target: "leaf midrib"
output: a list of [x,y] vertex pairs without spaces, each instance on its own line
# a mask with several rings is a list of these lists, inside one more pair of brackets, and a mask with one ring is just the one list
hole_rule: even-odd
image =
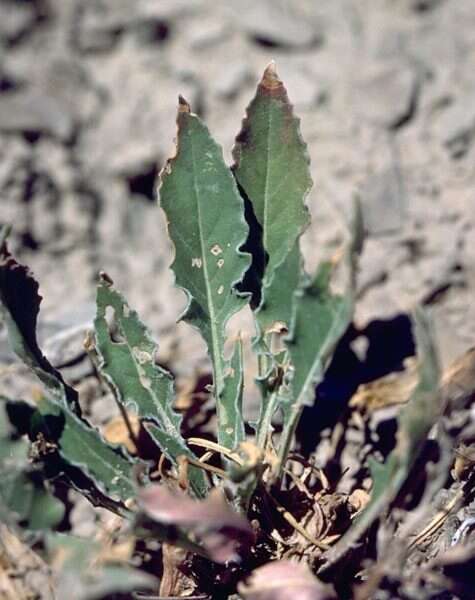
[[[86,443],[84,437],[71,430],[76,436],[80,442],[84,442],[83,446],[96,457],[99,463],[106,467],[106,472],[111,470],[114,475],[112,478],[117,477],[127,483],[129,486],[134,482],[117,467],[112,465],[101,456],[97,451],[92,444]],[[85,463],[74,461],[77,466],[78,463],[84,466],[85,470],[90,473],[97,485],[96,477],[89,467],[90,463],[89,462]],[[96,433],[100,440],[100,434],[96,430]],[[75,415],[70,415],[70,418],[75,419]],[[103,490],[107,493],[107,487]],[[71,458],[66,459],[71,461]],[[111,484],[113,485],[111,479]]]
[[268,251],[268,246],[267,241],[268,235],[267,228],[268,196],[269,179],[270,165],[270,133],[272,125],[272,107],[269,105],[267,124],[266,137],[267,141],[266,148],[266,171],[264,181],[264,199],[263,230],[263,245],[265,250]]
[[[215,394],[216,398],[220,395],[223,379],[223,371],[221,361],[221,347],[219,339],[219,334],[217,330],[216,313],[211,290],[210,285],[208,269],[208,255],[206,251],[206,244],[203,238],[203,227],[202,216],[199,197],[200,199],[199,187],[197,183],[194,138],[191,136],[190,144],[193,169],[192,173],[194,194],[198,217],[200,246],[203,263],[203,270],[209,314],[211,337],[211,350],[213,363]],[[220,405],[217,401],[218,423],[219,421],[219,413]]]

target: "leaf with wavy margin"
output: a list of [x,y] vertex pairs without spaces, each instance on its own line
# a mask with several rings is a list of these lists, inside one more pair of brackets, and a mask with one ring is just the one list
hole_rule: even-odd
[[227,439],[222,424],[231,427],[231,408],[223,395],[225,384],[226,362],[224,357],[225,327],[229,318],[244,306],[247,300],[237,295],[236,286],[242,281],[251,258],[240,250],[247,237],[248,229],[244,216],[244,205],[231,172],[224,163],[222,152],[201,120],[193,114],[187,102],[181,97],[177,120],[178,127],[176,155],[168,161],[160,175],[160,202],[168,220],[168,231],[175,248],[175,257],[172,266],[177,283],[188,295],[188,305],[182,317],[200,331],[207,344],[213,365],[214,381],[214,391],[217,403],[218,429],[218,440],[224,444]]
[[37,321],[41,299],[38,293],[39,286],[27,267],[17,262],[8,251],[6,243],[7,230],[3,229],[0,238],[0,307],[4,316],[13,350],[36,374],[44,384],[48,397],[43,399],[35,412],[37,422],[43,424],[54,422],[55,426],[48,431],[37,431],[29,432],[32,439],[36,439],[37,433],[46,434],[48,441],[57,446],[59,454],[68,466],[80,471],[93,489],[90,496],[93,500],[95,488],[98,492],[98,503],[101,494],[113,501],[124,501],[134,495],[135,488],[132,470],[136,460],[108,444],[97,430],[90,426],[80,415],[77,392],[65,382],[61,375],[49,362],[43,354],[37,343],[36,332]]
[[[190,451],[180,432],[181,416],[173,411],[172,404],[175,396],[174,381],[170,373],[155,363],[157,346],[150,333],[139,318],[137,312],[129,307],[124,297],[113,288],[112,281],[103,274],[97,290],[97,314],[94,322],[96,343],[95,348],[99,358],[99,371],[112,388],[118,402],[126,409],[133,408],[138,417],[147,422],[147,430],[162,451],[175,465],[179,456],[188,456],[196,459],[195,455]],[[202,496],[206,493],[208,486],[203,471],[191,465],[188,472],[190,484],[197,495]],[[108,323],[106,316],[109,310],[113,311],[112,323]],[[114,328],[116,328],[119,339],[114,339]]]
[[299,282],[300,264],[299,238],[309,222],[309,214],[304,202],[312,185],[307,148],[301,137],[299,121],[294,115],[283,83],[277,73],[273,62],[266,69],[257,89],[256,95],[249,106],[233,151],[235,163],[233,169],[236,179],[252,205],[262,246],[267,256],[261,291],[261,301],[256,314],[261,329],[265,332],[278,320],[290,325],[292,295]]

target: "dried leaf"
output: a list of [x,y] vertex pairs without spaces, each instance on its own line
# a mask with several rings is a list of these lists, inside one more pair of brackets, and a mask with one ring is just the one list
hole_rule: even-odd
[[355,393],[351,398],[348,405],[363,414],[369,415],[378,410],[397,404],[406,404],[417,385],[418,373],[418,369],[417,360],[410,358],[405,363],[405,370],[401,372],[397,372],[391,373],[371,382],[360,385]]
[[245,600],[334,600],[336,596],[331,587],[319,581],[304,564],[297,563],[286,560],[282,560],[268,563],[254,570],[246,583],[241,582],[238,587],[239,592]]
[[[130,453],[136,453],[137,450],[134,443],[131,439],[130,434],[123,417],[118,415],[106,424],[106,425],[103,429],[103,434],[106,441],[114,445],[121,444],[125,446]],[[133,432],[136,437],[138,436],[140,429],[140,422],[137,416],[132,413],[128,413],[128,419]]]
[[463,410],[469,408],[475,398],[475,348],[471,348],[453,362],[443,375],[441,392],[444,400],[444,413],[448,416],[451,412]]
[[233,511],[224,499],[222,492],[218,489],[213,489],[205,500],[201,501],[194,500],[182,493],[161,485],[153,485],[141,490],[139,494],[139,501],[145,513],[150,517],[160,523],[185,529],[196,536],[212,560],[221,563],[233,560],[239,560],[238,549],[249,547],[254,541],[253,531],[247,520],[241,515]]
[[44,600],[53,600],[57,599],[54,588],[54,583],[51,570],[44,560],[30,547],[31,543],[24,542],[11,531],[4,524],[0,522],[0,596],[2,600],[30,600],[35,597]]

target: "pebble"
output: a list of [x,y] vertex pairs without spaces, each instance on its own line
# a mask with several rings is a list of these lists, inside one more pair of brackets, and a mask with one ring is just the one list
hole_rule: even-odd
[[214,47],[224,41],[231,33],[230,29],[227,23],[220,21],[202,21],[188,33],[188,42],[191,49],[196,50],[202,50]]
[[232,99],[236,96],[254,80],[254,74],[248,63],[238,61],[226,66],[212,82],[213,90],[218,97],[228,100]]
[[261,0],[257,3],[253,0],[243,0],[240,4],[238,9],[234,9],[237,22],[250,37],[264,43],[294,49],[300,49],[323,43],[323,29],[321,23],[312,14],[308,14],[303,10],[298,10],[298,5],[276,0]]
[[370,123],[389,129],[395,129],[413,117],[416,108],[419,89],[419,81],[416,73],[412,68],[398,64],[391,66],[384,65],[365,74],[361,79],[357,80],[351,93],[354,103],[356,113],[362,117]]
[[74,129],[74,120],[68,106],[48,94],[30,90],[0,94],[0,132],[40,135],[44,134],[54,137],[63,142],[67,142],[71,139]]
[[391,164],[390,166],[369,176],[361,193],[361,199],[365,229],[372,235],[385,235],[397,232],[401,229],[403,222],[405,197],[401,173],[397,164]]
[[466,154],[473,141],[475,134],[475,89],[463,94],[454,102],[442,112],[436,125],[441,141],[453,159],[461,158]]

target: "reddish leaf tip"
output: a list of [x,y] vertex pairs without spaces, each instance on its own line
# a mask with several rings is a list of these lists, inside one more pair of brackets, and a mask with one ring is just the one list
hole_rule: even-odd
[[114,283],[111,277],[104,271],[100,271],[99,274],[100,282],[108,286],[112,286]]
[[271,61],[265,70],[261,82],[261,86],[268,90],[274,90],[281,87],[283,84],[279,77],[277,73],[275,62]]
[[178,113],[190,113],[191,109],[190,105],[186,99],[181,95],[179,95],[178,100]]

